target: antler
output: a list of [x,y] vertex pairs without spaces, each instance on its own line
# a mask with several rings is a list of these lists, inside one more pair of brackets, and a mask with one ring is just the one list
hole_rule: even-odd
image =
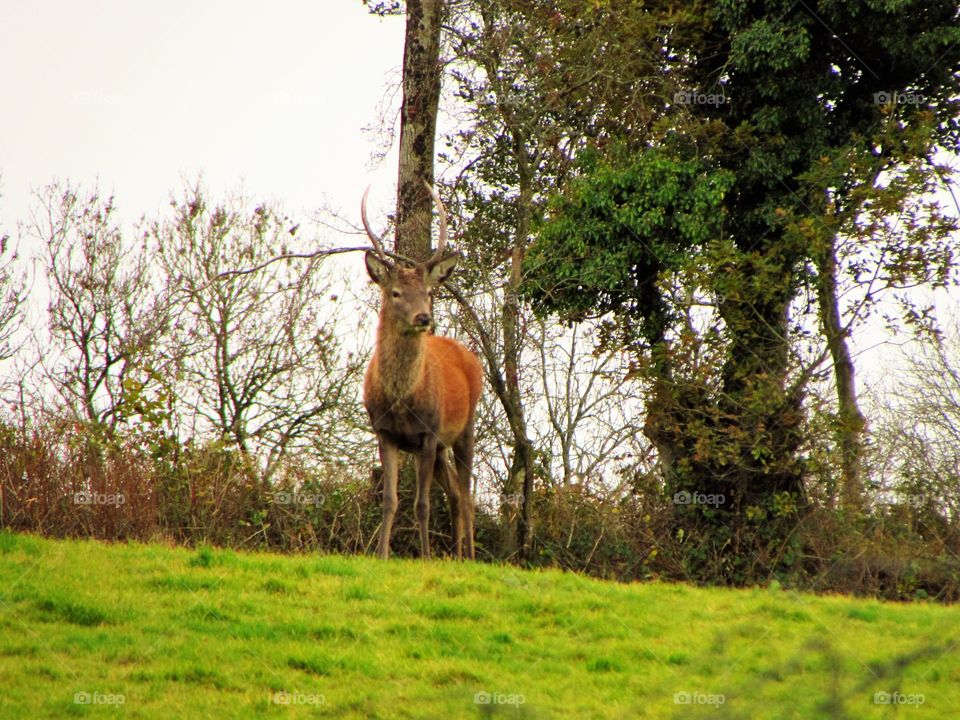
[[[445,250],[447,238],[447,215],[444,204],[434,186],[424,181],[427,188],[438,210],[440,224],[436,250],[429,262],[433,262],[441,258]],[[363,226],[378,256],[384,261],[388,261],[387,255],[383,248],[382,239],[373,232],[369,224],[366,212],[366,202],[370,189],[368,185],[363,195],[361,203],[361,217]]]
[[424,183],[430,193],[433,200],[437,207],[439,216],[439,233],[437,243],[437,248],[432,258],[428,262],[433,262],[440,259],[444,252],[447,238],[447,216],[445,208],[435,187],[428,183],[424,179]]
[[372,243],[377,254],[384,262],[389,262],[382,245],[382,239],[373,232],[368,221],[366,211],[366,203],[370,188],[368,185],[363,195],[361,203],[361,215],[363,227]]

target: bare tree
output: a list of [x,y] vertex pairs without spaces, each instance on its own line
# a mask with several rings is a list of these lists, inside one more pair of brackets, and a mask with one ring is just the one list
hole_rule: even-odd
[[946,333],[928,333],[907,353],[902,382],[889,390],[877,413],[879,419],[872,434],[881,463],[873,474],[881,500],[909,506],[920,514],[937,515],[953,522],[955,540],[960,540],[960,434],[960,322],[955,321]]
[[25,299],[25,281],[16,271],[14,264],[18,258],[16,250],[11,248],[8,235],[0,232],[0,360],[9,359],[16,351],[16,335],[23,323]]
[[138,364],[146,361],[166,327],[165,305],[152,286],[147,245],[135,249],[125,242],[112,197],[103,198],[95,188],[86,194],[68,184],[54,183],[37,194],[37,204],[25,232],[44,242],[43,258],[49,290],[48,329],[55,352],[45,353],[41,359],[44,370],[62,401],[74,416],[99,425],[114,427],[121,418],[125,383]]
[[[337,298],[319,271],[318,261],[261,264],[267,259],[300,248],[297,226],[275,209],[236,197],[213,206],[198,186],[173,204],[173,217],[152,227],[172,295],[173,331],[168,353],[180,366],[180,399],[189,405],[198,421],[193,430],[197,434],[211,431],[249,457],[260,456],[269,479],[280,459],[294,447],[319,446],[332,457],[347,450],[351,435],[342,426],[358,427],[355,390],[364,358],[343,350],[337,319]],[[250,272],[227,273],[241,266],[261,266]]]
[[504,496],[522,500],[516,520],[516,542],[521,556],[529,552],[533,534],[532,500],[537,464],[530,409],[526,407],[522,391],[524,367],[534,362],[524,354],[526,325],[522,297],[524,260],[538,217],[543,213],[543,195],[556,189],[570,173],[573,156],[587,136],[596,138],[609,132],[598,109],[607,108],[619,131],[642,127],[652,116],[647,107],[656,94],[646,78],[662,75],[654,54],[637,44],[624,45],[615,38],[624,27],[637,28],[637,12],[631,4],[611,4],[589,22],[580,16],[582,3],[534,4],[508,0],[461,1],[446,27],[460,121],[446,139],[448,149],[441,158],[459,173],[455,185],[463,204],[460,227],[481,260],[477,263],[484,275],[499,274],[498,314],[489,321],[502,330],[501,345],[488,355],[488,373],[511,433],[512,456]]
[[[931,162],[923,153],[916,158],[909,152],[887,150],[876,155],[860,156],[844,150],[837,169],[817,181],[825,190],[813,196],[822,202],[818,241],[815,245],[813,282],[817,293],[819,317],[824,340],[832,360],[837,404],[837,436],[843,480],[840,496],[847,507],[858,507],[864,502],[864,482],[861,466],[867,422],[859,403],[854,363],[847,339],[891,290],[906,290],[917,286],[944,287],[955,274],[955,233],[958,227],[956,217],[946,212],[938,196],[938,190],[948,189],[952,167]],[[916,294],[906,294],[900,300],[906,323],[924,327],[910,319],[925,311],[915,306]],[[877,143],[897,148],[897,142]]]
[[[524,359],[517,371],[517,396],[528,420],[531,448],[538,448],[531,460],[533,471],[543,482],[559,485],[586,484],[603,496],[619,492],[621,468],[645,463],[651,450],[636,419],[641,417],[639,391],[631,377],[627,360],[616,349],[599,350],[596,329],[589,323],[571,327],[558,326],[545,319],[536,319],[529,308],[521,305],[518,320],[521,354]],[[506,530],[518,526],[523,507],[523,496],[510,473],[515,464],[514,433],[507,418],[506,383],[501,368],[504,329],[498,321],[502,310],[502,288],[496,287],[496,278],[472,283],[470,291],[453,290],[458,302],[451,307],[452,324],[464,328],[486,363],[494,394],[481,399],[477,423],[477,488],[489,504],[498,505],[506,520]],[[515,533],[506,538],[508,548],[514,548]]]
[[615,350],[597,351],[595,335],[587,323],[560,328],[544,319],[533,322],[527,335],[532,350],[538,350],[538,377],[529,379],[532,386],[528,392],[536,416],[545,415],[546,422],[531,424],[537,435],[536,446],[551,448],[551,478],[566,486],[577,484],[603,485],[599,490],[615,491],[619,488],[605,486],[605,481],[616,473],[616,464],[633,464],[650,449],[635,418],[641,417],[639,394],[631,392],[628,363],[621,353]]

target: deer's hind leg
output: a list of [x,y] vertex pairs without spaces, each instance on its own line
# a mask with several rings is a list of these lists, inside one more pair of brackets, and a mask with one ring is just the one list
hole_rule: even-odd
[[474,533],[474,506],[472,494],[471,481],[475,438],[472,418],[465,432],[453,443],[453,450],[456,469],[461,521],[463,529],[463,536],[466,542],[466,555],[468,559],[475,560]]
[[440,483],[448,500],[452,525],[454,551],[458,560],[462,559],[463,522],[462,511],[462,502],[458,479],[454,475],[453,471],[446,458],[444,450],[438,450],[434,467],[434,476]]

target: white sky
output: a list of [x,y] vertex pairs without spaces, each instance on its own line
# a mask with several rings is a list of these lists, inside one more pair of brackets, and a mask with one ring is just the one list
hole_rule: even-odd
[[[359,0],[288,0],[282,3],[212,0],[152,3],[111,0],[0,0],[0,230],[18,239],[17,221],[27,217],[31,192],[58,178],[115,194],[120,216],[130,222],[142,215],[155,219],[165,212],[169,197],[200,176],[214,198],[242,187],[252,199],[277,201],[296,219],[304,221],[324,203],[355,223],[359,198],[367,184],[374,184],[373,217],[392,206],[397,150],[375,165],[371,158],[389,140],[380,132],[363,132],[366,127],[378,128],[382,107],[396,108],[405,19],[371,17]],[[865,333],[854,343],[867,350],[857,361],[870,377],[884,379],[882,351],[875,348],[875,333]],[[34,250],[23,240],[19,250],[28,257]]]
[[384,139],[362,129],[377,124],[381,103],[399,77],[403,39],[403,17],[381,19],[368,14],[360,0],[303,0],[278,3],[214,0],[149,3],[114,0],[0,1],[0,108],[0,229],[16,239],[16,220],[25,218],[32,191],[57,178],[115,193],[122,218],[158,217],[170,196],[201,175],[214,197],[241,187],[254,199],[278,200],[294,217],[304,219],[326,199],[352,218],[364,187],[372,181],[387,201],[395,181],[395,160],[372,167],[371,154]]

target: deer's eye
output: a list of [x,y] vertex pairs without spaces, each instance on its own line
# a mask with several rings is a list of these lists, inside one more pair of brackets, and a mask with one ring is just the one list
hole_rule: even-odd
[[401,297],[401,293],[399,290],[395,289],[392,292],[392,297],[395,298],[399,298]]

